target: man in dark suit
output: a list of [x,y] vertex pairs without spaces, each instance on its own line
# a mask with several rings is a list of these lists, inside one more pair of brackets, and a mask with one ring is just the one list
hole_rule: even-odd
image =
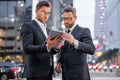
[[87,54],[92,54],[90,55],[94,54],[95,48],[93,43],[92,40],[90,32],[91,31],[87,28],[80,27],[79,25],[75,23],[76,19],[77,19],[76,12],[75,8],[71,7],[66,7],[63,11],[63,21],[66,28],[69,32],[70,33],[64,33],[62,36],[62,37],[65,41],[65,42],[60,52],[58,62],[55,69],[59,74],[62,70],[62,80],[90,80],[89,70],[87,64]]
[[[48,34],[50,30],[45,26],[47,26],[46,23],[50,15],[51,7],[51,3],[49,1],[43,0],[45,1],[38,2],[38,5],[37,3],[35,11],[36,13],[36,18],[30,22],[26,23],[23,24],[21,31],[21,36],[23,45],[23,49],[25,53],[25,64],[23,77],[26,77],[27,79],[28,80],[52,80],[53,66],[53,54],[57,53],[57,52],[54,48],[55,45],[60,41],[61,41],[61,37],[59,36],[58,35],[55,39],[51,40],[50,36],[46,35]],[[57,47],[58,49],[60,48],[58,47]]]

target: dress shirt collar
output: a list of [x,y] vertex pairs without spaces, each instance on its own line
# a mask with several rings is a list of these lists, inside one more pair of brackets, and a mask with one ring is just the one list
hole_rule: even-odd
[[44,24],[37,19],[34,19],[38,24],[42,30],[46,37],[47,37],[47,33],[46,28],[47,28],[47,24]]
[[[77,24],[74,24],[70,29],[69,27],[70,33],[71,33]],[[68,30],[68,28],[65,29]]]
[[43,25],[46,29],[47,25],[46,23],[44,24],[37,19],[33,19],[41,26],[39,27],[43,28]]

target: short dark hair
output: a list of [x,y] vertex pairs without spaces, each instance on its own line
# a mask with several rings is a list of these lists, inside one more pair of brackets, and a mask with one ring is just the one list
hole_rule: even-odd
[[51,3],[47,0],[43,0],[39,2],[38,2],[36,6],[36,9],[38,9],[42,7],[43,6],[51,7]]
[[76,9],[75,8],[71,6],[68,6],[63,9],[63,13],[66,12],[72,12],[75,17],[76,15]]

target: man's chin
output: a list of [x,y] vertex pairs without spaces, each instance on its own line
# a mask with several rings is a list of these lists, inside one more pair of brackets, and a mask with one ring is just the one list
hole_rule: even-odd
[[43,21],[41,22],[46,23],[48,21]]
[[70,26],[66,25],[65,24],[66,28],[70,28]]
[[46,20],[42,21],[45,23],[48,21]]

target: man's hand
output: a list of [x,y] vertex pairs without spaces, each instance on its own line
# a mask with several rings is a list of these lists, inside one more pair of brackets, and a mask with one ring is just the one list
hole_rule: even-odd
[[50,50],[52,48],[56,45],[62,40],[61,35],[60,35],[55,38],[51,40],[50,36],[48,36],[47,43],[48,44],[46,44],[48,49]]
[[62,36],[63,40],[64,40],[70,43],[70,44],[74,44],[74,40],[75,40],[73,36],[73,35],[66,33],[65,32]]
[[64,41],[62,40],[59,42],[58,43],[55,47],[55,49],[60,50],[64,44]]
[[59,64],[57,64],[55,68],[55,70],[57,73],[61,73],[62,71],[61,65]]

